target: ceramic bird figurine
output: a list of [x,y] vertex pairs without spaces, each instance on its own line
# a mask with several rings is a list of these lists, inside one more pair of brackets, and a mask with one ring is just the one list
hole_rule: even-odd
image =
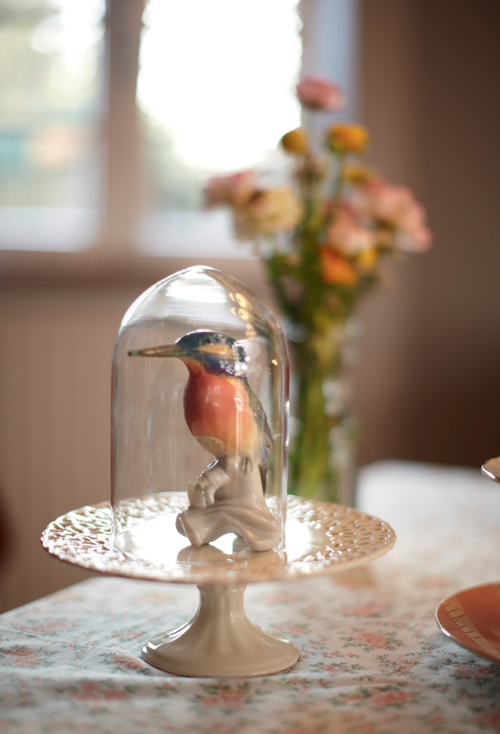
[[183,335],[175,343],[128,352],[130,356],[178,358],[186,365],[189,375],[184,394],[184,416],[189,429],[203,448],[218,459],[199,476],[196,484],[188,483],[189,508],[178,516],[177,529],[190,540],[193,545],[200,545],[228,532],[234,532],[244,538],[254,550],[266,550],[274,546],[281,532],[264,499],[268,462],[268,450],[274,450],[274,443],[268,420],[262,405],[250,386],[245,374],[247,366],[245,350],[232,337],[213,331],[199,330]]

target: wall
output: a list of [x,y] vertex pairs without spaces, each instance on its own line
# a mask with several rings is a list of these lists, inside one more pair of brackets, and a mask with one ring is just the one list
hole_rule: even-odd
[[423,256],[413,256],[396,268],[395,281],[387,291],[368,300],[362,310],[365,328],[358,382],[358,407],[363,428],[362,462],[391,457],[479,466],[485,458],[500,453],[499,429],[500,395],[498,376],[500,369],[500,219],[499,215],[500,129],[500,4],[447,0],[434,3],[421,0],[364,0],[361,5],[362,31],[361,78],[363,118],[371,133],[370,160],[390,181],[410,185],[427,208],[435,239],[434,250]]

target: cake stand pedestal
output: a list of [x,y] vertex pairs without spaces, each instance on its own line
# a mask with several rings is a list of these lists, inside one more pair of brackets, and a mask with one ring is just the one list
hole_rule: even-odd
[[195,583],[200,590],[200,606],[194,618],[179,628],[156,634],[144,647],[142,653],[145,660],[157,668],[180,675],[202,677],[244,677],[271,674],[290,667],[298,660],[299,652],[295,645],[280,633],[257,626],[245,616],[243,596],[247,583],[300,578],[329,573],[363,564],[387,552],[395,542],[395,533],[387,523],[371,515],[343,506],[289,496],[284,547],[278,551],[252,552],[238,538],[233,542],[226,536],[217,543],[196,548],[184,545],[187,540],[175,532],[175,517],[188,503],[185,493],[172,492],[131,499],[136,524],[120,537],[112,539],[112,511],[108,503],[85,507],[71,512],[52,522],[43,533],[41,540],[46,551],[62,560],[93,571],[130,578],[179,583]]
[[246,616],[243,603],[245,585],[231,586],[217,584],[198,586],[200,593],[200,605],[198,611],[191,621],[179,628],[155,635],[143,648],[142,653],[144,659],[155,667],[181,675],[204,677],[242,677],[271,674],[290,667],[297,661],[299,654],[297,647],[281,633],[260,627],[252,623]]

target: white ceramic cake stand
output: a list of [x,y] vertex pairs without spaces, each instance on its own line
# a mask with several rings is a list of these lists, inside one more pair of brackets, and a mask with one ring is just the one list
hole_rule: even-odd
[[182,627],[155,635],[144,647],[142,653],[148,663],[165,671],[181,675],[201,677],[242,677],[271,674],[292,666],[299,658],[299,651],[293,643],[280,633],[257,626],[247,619],[243,605],[243,594],[247,583],[300,578],[329,573],[363,564],[387,552],[395,542],[395,533],[387,523],[368,514],[343,506],[289,496],[284,549],[279,551],[251,552],[234,536],[225,536],[216,543],[195,548],[175,531],[175,516],[188,505],[186,493],[163,493],[128,500],[128,515],[135,518],[136,524],[113,542],[111,509],[109,503],[83,507],[58,518],[47,527],[41,538],[44,548],[59,559],[90,570],[123,577],[167,582],[196,584],[200,592],[200,604],[196,615]]

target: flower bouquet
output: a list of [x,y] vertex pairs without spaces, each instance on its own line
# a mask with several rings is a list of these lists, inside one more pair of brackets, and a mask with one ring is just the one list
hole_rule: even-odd
[[290,459],[290,491],[298,495],[334,501],[345,500],[349,493],[346,483],[352,482],[354,433],[343,377],[343,357],[353,310],[361,298],[383,280],[383,263],[387,258],[411,252],[423,252],[431,246],[431,235],[425,223],[425,212],[408,188],[389,184],[359,160],[369,138],[366,129],[356,124],[333,123],[318,135],[318,119],[323,111],[338,111],[344,104],[343,92],[334,84],[318,77],[304,77],[297,86],[297,95],[303,109],[304,126],[286,133],[279,143],[290,158],[291,184],[264,188],[253,170],[211,179],[205,189],[208,206],[225,205],[231,207],[236,237],[241,240],[253,241],[256,252],[262,257],[284,316],[298,378],[298,387]]

